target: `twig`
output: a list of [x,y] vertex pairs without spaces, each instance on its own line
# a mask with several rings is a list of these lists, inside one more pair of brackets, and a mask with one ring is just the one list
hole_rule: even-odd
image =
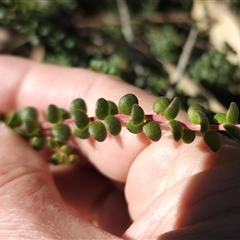
[[[74,16],[73,19],[73,23],[75,27],[79,29],[86,28],[102,28],[102,25],[111,25],[116,26],[121,25],[119,18],[115,15],[111,13],[102,13],[104,14],[100,14],[93,17],[86,17],[79,15]],[[152,24],[166,23],[185,24],[189,24],[191,23],[191,19],[189,14],[187,13],[183,13],[171,11],[172,12],[158,12],[154,13],[151,17],[147,18],[147,21]],[[142,20],[142,18],[136,15],[131,15],[131,24],[134,25],[142,25],[146,23]]]
[[43,45],[37,45],[39,46],[34,46],[32,49],[30,56],[30,60],[31,59],[38,62],[43,62],[44,57],[45,53],[45,49]]
[[146,75],[144,72],[144,68],[141,63],[141,61],[140,59],[135,57],[136,53],[136,50],[134,46],[133,47],[134,38],[134,34],[131,25],[131,23],[129,11],[125,0],[116,0],[118,7],[121,24],[122,29],[122,33],[125,39],[129,46],[129,48],[130,60],[134,71],[136,75],[143,78],[144,79],[146,79]]
[[[178,62],[176,70],[171,80],[171,82],[173,86],[174,87],[181,78],[183,76],[185,68],[188,63],[191,53],[197,39],[198,32],[196,28],[192,27],[191,26],[190,32],[188,36],[187,40],[184,46]],[[172,98],[174,94],[174,92],[172,88],[167,92],[167,96],[170,98]]]
[[130,16],[127,5],[125,1],[126,0],[116,0],[118,7],[120,19],[122,27],[122,32],[125,39],[129,44],[133,42],[134,40],[134,35],[131,27],[131,23]]
[[[183,75],[182,77],[181,75],[181,80],[176,84],[179,88],[183,90],[184,94],[190,96],[194,96],[201,95],[205,97],[208,101],[209,105],[209,109],[214,112],[226,112],[227,109],[218,101],[214,95],[198,83],[195,82],[187,76]],[[170,77],[170,81],[174,78],[170,76],[173,75],[176,70],[174,65],[164,59],[160,57],[156,59],[163,65],[164,69],[168,72]]]

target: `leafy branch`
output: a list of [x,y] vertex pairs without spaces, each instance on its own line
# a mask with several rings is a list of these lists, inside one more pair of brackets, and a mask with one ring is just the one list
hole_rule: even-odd
[[17,133],[29,142],[32,147],[37,150],[41,150],[49,146],[53,151],[51,158],[51,162],[55,164],[69,163],[77,160],[77,156],[74,152],[74,138],[87,139],[91,137],[97,141],[102,142],[106,139],[108,133],[114,136],[119,135],[124,125],[131,133],[136,134],[143,132],[146,137],[151,141],[160,141],[162,134],[162,128],[168,128],[172,133],[173,138],[176,142],[181,141],[188,144],[194,141],[197,132],[202,135],[205,143],[213,152],[217,152],[220,147],[219,131],[225,131],[236,141],[240,142],[240,131],[238,122],[239,114],[239,107],[232,101],[226,113],[216,113],[213,119],[216,124],[210,124],[203,106],[197,103],[192,104],[187,110],[188,122],[182,122],[175,119],[181,108],[181,104],[179,98],[175,97],[172,101],[164,96],[157,97],[153,103],[153,107],[154,114],[146,114],[140,105],[138,99],[134,94],[128,93],[119,100],[118,105],[111,101],[101,98],[98,99],[95,106],[95,116],[91,117],[87,116],[87,107],[85,101],[80,98],[73,100],[70,105],[69,110],[62,109],[52,104],[48,106],[46,113],[46,121],[40,122],[37,110],[32,107],[28,107],[19,112],[15,111],[5,114],[0,114],[0,119],[13,129]]

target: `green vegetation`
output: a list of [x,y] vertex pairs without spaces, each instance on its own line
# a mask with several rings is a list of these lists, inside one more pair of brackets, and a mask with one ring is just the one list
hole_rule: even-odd
[[[118,76],[126,81],[158,96],[153,105],[156,115],[161,115],[166,118],[175,140],[190,143],[195,139],[195,130],[184,128],[175,118],[180,108],[180,101],[182,108],[188,109],[189,120],[194,125],[200,126],[197,130],[204,134],[204,140],[213,151],[217,150],[219,146],[215,132],[210,127],[213,121],[222,126],[222,130],[226,130],[232,138],[239,140],[239,131],[236,125],[239,119],[238,107],[240,103],[240,77],[239,58],[240,52],[225,41],[221,49],[211,40],[210,30],[219,22],[208,15],[207,29],[202,30],[199,26],[199,22],[193,12],[195,2],[191,0],[147,1],[143,0],[135,1],[126,1],[126,9],[116,0],[104,0],[100,3],[96,0],[48,0],[44,1],[34,0],[29,1],[19,0],[1,0],[0,5],[0,31],[6,31],[11,36],[2,46],[0,37],[0,52],[35,59],[39,61],[61,65],[83,67],[91,69],[95,71]],[[107,136],[107,132],[117,136],[120,132],[120,119],[115,116],[119,111],[123,114],[132,116],[126,122],[126,126],[131,132],[136,134],[143,131],[145,135],[154,141],[159,140],[161,136],[161,130],[155,120],[147,118],[134,95],[128,94],[121,99],[118,106],[113,102],[103,99],[99,99],[94,117],[99,120],[93,122],[87,115],[86,103],[81,99],[76,99],[70,107],[69,112],[51,104],[47,110],[47,121],[55,126],[51,128],[54,138],[47,142],[42,134],[36,121],[37,117],[34,109],[29,108],[20,113],[12,112],[0,117],[17,132],[25,138],[30,138],[33,148],[40,149],[47,144],[59,150],[62,146],[62,141],[68,140],[71,134],[68,126],[62,123],[72,116],[76,124],[74,134],[81,138],[93,137],[99,141],[104,141]],[[197,29],[197,38],[192,48],[188,47],[189,55],[180,78],[170,82],[174,73],[179,72],[179,62],[193,27]],[[215,97],[219,104],[227,109],[226,113],[213,114],[210,99],[201,89],[207,90]],[[215,1],[219,4],[225,4],[236,19],[235,24],[239,25],[240,17],[236,14],[240,7],[240,3],[236,1]],[[187,92],[188,85],[180,86],[180,80],[184,73],[199,90],[192,95]],[[55,163],[72,161],[76,158],[70,154],[69,160],[57,152],[52,158]],[[130,16],[130,23],[121,21],[121,10]],[[162,96],[169,95],[169,89],[174,91],[170,99]],[[97,132],[96,128],[103,129],[101,134]],[[215,141],[216,145],[211,145],[211,138]],[[124,32],[124,28],[128,28],[128,33]],[[204,108],[198,104],[200,100]]]

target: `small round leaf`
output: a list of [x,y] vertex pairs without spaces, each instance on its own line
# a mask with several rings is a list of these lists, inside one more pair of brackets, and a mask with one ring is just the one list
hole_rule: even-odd
[[56,150],[55,149],[60,147],[64,145],[66,143],[61,140],[55,137],[51,137],[53,138],[49,138],[47,142],[48,145],[52,150]]
[[105,124],[107,129],[111,134],[115,136],[119,134],[121,131],[121,127],[122,129],[121,123],[119,119],[112,115],[110,115],[106,117],[104,121]]
[[38,122],[35,120],[31,118],[25,118],[23,122],[23,124],[27,134],[30,136],[36,135],[39,131]]
[[175,97],[170,104],[165,110],[164,113],[164,117],[165,115],[166,119],[170,120],[175,118],[178,114],[180,110],[181,106],[180,99],[177,97]]
[[107,135],[107,131],[105,125],[100,121],[94,121],[96,122],[91,122],[90,126],[89,127],[89,132],[92,137],[96,140],[100,142],[104,141],[106,139]]
[[199,119],[200,125],[201,127],[200,132],[203,133],[207,132],[209,128],[209,121],[206,115],[204,115],[206,114],[202,112],[198,112],[197,114],[200,120]]
[[161,136],[161,130],[159,125],[158,122],[151,120],[149,121],[148,121],[144,124],[143,129],[144,134],[151,140],[153,141],[157,141],[160,140]]
[[195,103],[191,105],[188,109],[187,114],[188,118],[192,123],[196,124],[200,124],[200,120],[198,114],[196,113],[201,112],[205,112],[205,111],[202,105],[198,104],[199,103]]
[[138,126],[142,124],[143,124],[143,123],[145,119],[145,114],[143,109],[138,104],[134,104],[132,107],[131,115],[132,119],[132,121],[133,125]]
[[35,136],[37,137],[32,137],[30,141],[31,146],[36,150],[41,150],[45,147],[46,141],[46,139],[44,137],[40,136]]
[[230,105],[228,110],[226,114],[226,122],[232,124],[237,124],[239,116],[239,109],[236,103],[232,102]]
[[143,124],[141,125],[137,125],[139,126],[134,125],[132,120],[128,120],[126,123],[127,128],[129,131],[130,132],[134,134],[138,134],[138,133],[142,132]]
[[128,115],[130,115],[132,110],[132,106],[135,104],[138,104],[138,100],[136,96],[133,94],[130,93],[125,95],[119,100],[118,107],[121,113]]
[[83,129],[87,128],[90,122],[90,120],[88,116],[85,111],[84,111],[80,109],[76,109],[72,114],[73,114],[73,118],[75,123],[77,127],[83,130]]
[[87,112],[87,107],[85,102],[82,98],[78,98],[74,100],[70,103],[70,105],[69,109],[71,114],[76,110],[79,109],[84,110],[82,111]]
[[182,140],[184,143],[189,144],[193,142],[195,138],[196,134],[195,132],[189,129],[183,129]]
[[190,106],[187,112],[188,117],[191,122],[195,124],[199,124],[201,127],[200,132],[203,133],[207,132],[209,128],[209,121],[205,113],[205,111],[202,105],[195,103]]
[[77,161],[79,158],[76,154],[70,154],[68,157],[68,163],[72,163]]
[[56,123],[60,121],[61,120],[60,111],[58,107],[52,104],[50,104],[47,109],[47,120],[51,123]]
[[71,131],[70,127],[66,124],[62,123],[59,123],[55,124],[52,128],[52,132],[53,136],[57,138],[62,141],[68,141],[71,137]]
[[118,109],[117,105],[113,102],[108,100],[107,102],[108,102],[109,113],[110,115],[114,115],[118,114]]
[[58,153],[56,153],[51,156],[51,161],[54,165],[58,165],[62,163],[62,155]]
[[226,117],[226,113],[216,113],[214,116],[214,120],[217,124],[218,123],[222,124],[227,122]]
[[89,138],[90,134],[89,133],[88,128],[87,128],[83,130],[76,127],[74,131],[74,135],[81,139],[85,139]]
[[159,97],[154,101],[153,106],[153,110],[155,113],[163,115],[165,110],[166,110],[166,109],[170,104],[171,103],[170,99],[169,99],[164,96],[160,96],[162,97]]
[[32,107],[27,107],[20,112],[20,117],[22,120],[22,121],[27,118],[32,118],[30,119],[37,120],[38,118],[38,114],[36,109]]
[[73,148],[71,145],[65,144],[67,145],[64,145],[60,147],[60,151],[65,154],[70,154],[72,152]]
[[207,131],[204,135],[204,141],[207,145],[213,152],[217,152],[219,150],[220,146],[220,139],[218,133],[215,131],[209,130],[211,131]]
[[66,109],[60,108],[59,111],[60,111],[60,115],[61,119],[65,120],[66,119],[70,118],[71,117],[70,114]]
[[8,113],[6,117],[6,124],[12,128],[17,127],[21,124],[21,120],[18,113],[15,111],[11,111],[13,112]]
[[178,121],[173,119],[169,121],[169,123],[173,137],[176,142],[177,142],[182,138],[183,130],[181,123]]
[[104,120],[109,114],[109,106],[107,100],[103,99],[105,98],[101,98],[97,100],[95,108],[95,113],[97,118],[101,120]]

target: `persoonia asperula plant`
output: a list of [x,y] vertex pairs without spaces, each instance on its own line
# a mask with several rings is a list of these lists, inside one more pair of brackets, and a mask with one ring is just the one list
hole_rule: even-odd
[[51,156],[51,163],[58,164],[70,163],[77,160],[77,156],[74,152],[74,138],[84,139],[93,138],[97,141],[102,142],[106,139],[108,133],[114,136],[119,135],[124,125],[131,133],[136,134],[143,132],[146,137],[151,141],[155,142],[160,140],[163,126],[171,131],[173,139],[188,144],[194,141],[197,132],[202,135],[205,143],[213,152],[217,152],[220,147],[219,131],[225,131],[233,139],[240,142],[240,131],[238,123],[239,113],[239,107],[232,101],[226,113],[216,113],[213,119],[216,124],[210,124],[203,106],[197,103],[192,104],[187,110],[188,122],[182,122],[175,119],[180,111],[181,105],[179,98],[175,97],[172,101],[163,96],[157,97],[153,104],[153,108],[154,114],[145,114],[143,109],[139,104],[138,98],[134,94],[128,93],[119,100],[118,105],[111,101],[101,98],[97,100],[95,108],[95,116],[88,117],[86,104],[83,99],[79,98],[72,101],[68,110],[62,109],[52,104],[48,106],[46,113],[46,120],[40,122],[37,110],[33,107],[27,107],[20,112],[15,111],[5,114],[0,114],[0,119],[3,121],[17,133],[29,142],[34,149],[39,150],[49,147],[53,152]]

